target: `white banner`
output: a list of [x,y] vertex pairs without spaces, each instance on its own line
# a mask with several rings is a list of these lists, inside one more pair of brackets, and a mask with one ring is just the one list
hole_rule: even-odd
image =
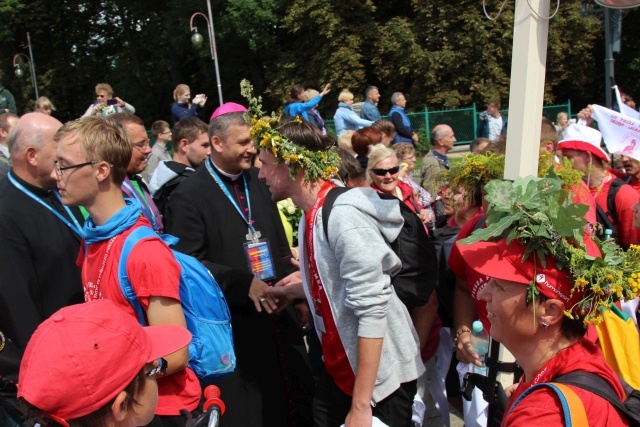
[[640,121],[601,106],[594,104],[592,106],[594,110],[592,117],[597,121],[599,130],[602,134],[606,147],[610,153],[623,154],[634,158],[640,161]]

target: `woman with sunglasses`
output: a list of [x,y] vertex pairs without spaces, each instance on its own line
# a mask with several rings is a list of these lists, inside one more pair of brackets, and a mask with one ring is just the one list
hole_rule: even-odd
[[429,221],[430,217],[428,211],[421,206],[418,202],[411,187],[407,184],[399,179],[400,166],[395,151],[387,147],[380,143],[372,146],[368,158],[367,174],[367,179],[373,189],[379,192],[392,195],[403,201],[408,207],[418,215],[423,222]]

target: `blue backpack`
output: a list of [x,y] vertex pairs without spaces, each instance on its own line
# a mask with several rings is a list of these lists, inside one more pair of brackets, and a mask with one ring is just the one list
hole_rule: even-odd
[[[181,268],[180,287],[180,298],[185,317],[187,329],[192,333],[192,340],[189,346],[189,366],[204,384],[209,380],[226,376],[234,371],[236,364],[229,310],[224,296],[219,286],[207,268],[194,257],[172,250],[174,256]],[[136,312],[140,323],[146,325],[144,311],[134,292],[127,275],[126,266],[129,254],[138,242],[149,239],[160,239],[170,246],[177,244],[179,239],[168,234],[160,236],[149,227],[143,226],[135,229],[125,240],[119,261],[118,274],[121,290]]]

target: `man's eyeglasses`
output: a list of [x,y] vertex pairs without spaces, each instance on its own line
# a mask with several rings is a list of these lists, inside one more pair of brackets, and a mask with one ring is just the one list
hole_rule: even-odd
[[399,172],[400,168],[399,166],[396,166],[388,169],[372,168],[371,170],[375,175],[383,177],[384,176],[388,173],[391,175],[395,175]]
[[54,169],[56,173],[59,178],[62,178],[63,174],[63,171],[73,169],[80,168],[85,166],[92,165],[96,164],[100,162],[100,160],[96,160],[82,163],[68,166],[60,166],[60,165],[57,160],[54,160]]
[[159,359],[158,360],[158,365],[146,374],[144,374],[148,377],[154,377],[152,376],[162,377],[166,375],[168,364],[166,360],[167,359],[161,358]]
[[141,150],[147,147],[150,147],[150,143],[149,140],[147,140],[145,141],[132,143],[133,146]]

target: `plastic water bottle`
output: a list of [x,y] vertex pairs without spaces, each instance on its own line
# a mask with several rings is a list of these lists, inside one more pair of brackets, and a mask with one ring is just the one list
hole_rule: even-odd
[[482,363],[482,367],[475,366],[475,371],[481,374],[486,375],[487,368],[485,362],[485,358],[488,352],[489,348],[489,336],[480,320],[475,320],[472,325],[471,342],[473,346],[474,351],[480,356],[480,360]]
[[613,230],[609,229],[605,229],[604,232],[605,240],[612,240],[612,238]]

